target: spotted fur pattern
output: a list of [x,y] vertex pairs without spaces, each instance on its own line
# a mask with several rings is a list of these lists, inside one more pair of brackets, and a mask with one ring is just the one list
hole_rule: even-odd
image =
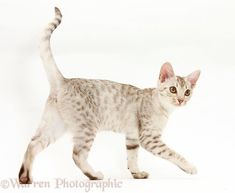
[[[159,78],[158,84],[158,88],[144,89],[140,89],[130,85],[117,83],[105,80],[73,79],[64,78],[58,69],[52,55],[50,47],[50,38],[53,31],[61,22],[62,15],[59,9],[55,7],[55,18],[47,27],[44,31],[40,45],[40,52],[47,74],[50,83],[51,89],[40,124],[35,134],[29,144],[19,173],[19,181],[24,184],[32,182],[32,168],[33,162],[37,154],[54,142],[66,132],[68,131],[72,133],[74,145],[72,157],[75,163],[88,178],[92,180],[96,180],[103,179],[103,173],[94,171],[87,161],[88,154],[97,132],[104,130],[109,130],[126,134],[127,163],[128,167],[133,177],[139,179],[148,177],[148,173],[140,170],[137,163],[138,150],[140,146],[155,155],[170,161],[187,173],[196,174],[196,168],[188,162],[180,155],[170,148],[162,141],[161,136],[170,114],[173,109],[179,106],[185,105],[191,96],[184,96],[186,89],[190,89],[191,93],[199,76],[200,71],[196,71],[186,77],[175,76],[172,67],[169,63],[165,63],[162,67]],[[171,93],[169,88],[173,86],[177,89],[177,93]],[[177,102],[179,98],[184,101]]]

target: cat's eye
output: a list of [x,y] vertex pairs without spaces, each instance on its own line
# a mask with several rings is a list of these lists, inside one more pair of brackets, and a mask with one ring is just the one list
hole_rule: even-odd
[[171,86],[169,89],[171,93],[176,94],[177,92],[177,90],[175,86]]
[[188,88],[185,92],[185,96],[188,96],[192,93],[191,92]]

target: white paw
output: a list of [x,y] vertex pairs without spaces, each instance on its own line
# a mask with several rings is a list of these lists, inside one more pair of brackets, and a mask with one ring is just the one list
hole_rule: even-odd
[[84,174],[91,180],[103,180],[104,176],[103,175],[101,172],[97,172],[91,173],[85,172]]
[[148,178],[149,174],[147,172],[141,171],[143,172],[132,173],[133,178],[138,179],[144,179]]
[[103,180],[104,178],[104,174],[103,176],[102,172],[96,172],[95,175],[97,178],[97,180]]
[[197,174],[197,170],[196,167],[188,163],[182,166],[179,167],[185,172],[189,174],[193,174],[191,175]]

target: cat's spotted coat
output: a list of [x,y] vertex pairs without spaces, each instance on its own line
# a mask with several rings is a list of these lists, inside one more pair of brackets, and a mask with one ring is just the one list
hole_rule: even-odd
[[196,168],[192,165],[184,158],[166,145],[161,139],[162,131],[166,125],[169,116],[171,111],[178,106],[185,105],[190,98],[194,87],[200,75],[200,71],[196,71],[185,77],[175,76],[172,66],[168,63],[163,64],[161,69],[157,88],[145,89],[140,89],[130,85],[117,83],[105,80],[97,80],[81,79],[77,78],[71,79],[64,78],[58,69],[52,55],[50,47],[50,38],[52,33],[61,22],[62,16],[59,9],[55,7],[55,18],[44,31],[40,45],[40,52],[48,78],[50,83],[51,89],[39,127],[29,144],[19,173],[19,181],[24,184],[33,182],[31,174],[33,162],[36,155],[68,131],[72,133],[74,145],[73,152],[73,158],[75,163],[87,177],[93,180],[103,179],[102,173],[94,171],[87,161],[88,154],[97,132],[103,130],[110,130],[125,133],[126,137],[126,145],[128,160],[128,168],[134,178],[147,178],[149,174],[140,170],[137,163],[137,154],[140,145],[153,154],[161,157],[170,161],[187,173],[192,174],[196,174]]

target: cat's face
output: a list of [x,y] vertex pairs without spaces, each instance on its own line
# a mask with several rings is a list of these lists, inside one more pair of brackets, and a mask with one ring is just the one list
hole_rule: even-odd
[[185,77],[176,76],[170,63],[165,63],[161,68],[158,84],[159,96],[162,103],[164,103],[164,106],[171,108],[177,107],[179,106],[183,106],[189,101],[191,97],[197,81],[200,75],[200,71],[195,71],[189,75]]

